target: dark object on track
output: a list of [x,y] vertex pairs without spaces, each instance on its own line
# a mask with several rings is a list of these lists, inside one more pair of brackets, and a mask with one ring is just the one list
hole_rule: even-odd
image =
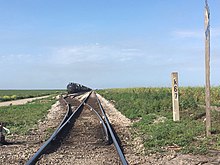
[[69,83],[67,86],[67,90],[68,94],[71,94],[80,92],[84,92],[91,91],[91,89],[83,85],[76,83]]
[[4,123],[1,122],[0,125],[0,144],[5,144],[6,143],[4,134],[3,133],[3,128],[4,130],[3,125]]

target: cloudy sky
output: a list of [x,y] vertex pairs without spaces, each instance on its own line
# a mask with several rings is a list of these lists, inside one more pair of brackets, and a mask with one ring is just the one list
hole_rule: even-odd
[[[0,0],[0,89],[28,89],[51,88],[65,88],[69,82],[78,82],[93,88],[137,87],[144,86],[170,86],[171,82],[170,77],[171,72],[175,71],[179,72],[179,82],[181,86],[202,86],[205,84],[204,67],[204,0],[198,0],[98,0]],[[209,4],[211,13],[211,85],[220,85],[220,0],[209,0]]]

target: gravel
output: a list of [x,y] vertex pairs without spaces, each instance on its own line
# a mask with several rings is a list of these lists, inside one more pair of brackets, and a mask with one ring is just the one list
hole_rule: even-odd
[[[76,127],[82,125],[81,130],[75,130],[70,135],[70,140],[67,140],[62,147],[58,149],[58,152],[54,152],[50,154],[44,155],[38,164],[79,164],[83,165],[112,164],[120,164],[113,145],[105,145],[100,132],[100,134],[94,131],[99,129],[99,125],[95,129],[96,120],[89,120],[93,113],[87,109],[81,113],[85,113],[81,119],[81,121],[76,119],[75,125]],[[189,154],[185,155],[177,153],[172,149],[168,153],[147,155],[146,156],[143,141],[140,137],[133,138],[132,135],[132,127],[131,129],[132,122],[115,109],[112,103],[99,96],[100,99],[108,117],[120,139],[123,150],[128,163],[132,165],[197,165],[201,164],[204,165],[215,165],[220,164],[220,153],[216,151],[211,152],[209,155],[191,155]],[[0,145],[0,164],[5,165],[16,165],[25,164],[30,157],[35,153],[48,137],[47,128],[56,128],[59,124],[67,111],[57,101],[48,112],[47,118],[43,121],[39,122],[37,129],[33,129],[30,134],[24,136],[18,135],[11,135],[6,137],[7,141],[13,143],[10,145]],[[85,130],[90,130],[91,135],[85,134]],[[111,150],[110,154],[106,155],[110,149]]]
[[33,152],[34,154],[40,147],[46,139],[48,136],[47,128],[56,128],[62,120],[66,112],[66,110],[65,109],[61,107],[60,103],[58,101],[50,108],[52,109],[48,110],[48,114],[45,120],[43,121],[39,121],[39,123],[37,127],[37,129],[33,129],[28,135],[17,135],[13,134],[6,137],[6,141],[12,144],[8,145],[1,145],[0,148],[0,164],[5,165],[9,165],[13,164],[14,165],[18,165],[25,164],[29,158],[33,156]]
[[[60,164],[65,165],[69,164],[80,165],[88,165],[95,164],[93,165],[112,164],[121,164],[115,148],[113,144],[107,145],[103,135],[102,126],[97,117],[95,113],[86,106],[85,105],[80,115],[76,120],[70,133],[62,143],[62,145],[57,150],[57,151],[52,153],[48,155],[44,155],[37,164]],[[92,95],[88,101],[93,108],[95,106],[94,101],[95,100]]]

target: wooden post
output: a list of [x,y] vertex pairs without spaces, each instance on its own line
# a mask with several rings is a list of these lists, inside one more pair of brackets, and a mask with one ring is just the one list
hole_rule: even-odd
[[210,13],[207,0],[204,2],[206,3],[205,10],[205,76],[206,82],[205,93],[206,111],[206,136],[210,136],[211,134],[211,122],[210,105],[210,22],[209,24]]
[[172,103],[173,107],[173,121],[178,121],[180,120],[179,111],[179,103],[178,88],[178,73],[176,72],[172,72],[171,76],[172,82],[172,101],[173,105]]

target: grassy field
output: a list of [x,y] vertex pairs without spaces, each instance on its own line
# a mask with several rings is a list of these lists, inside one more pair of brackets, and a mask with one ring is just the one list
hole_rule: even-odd
[[31,128],[32,129],[37,124],[39,120],[43,120],[46,116],[47,115],[47,111],[50,109],[51,105],[55,103],[55,99],[51,96],[51,97],[45,99],[37,100],[34,101],[24,105],[17,105],[2,107],[0,107],[0,120],[1,122],[5,122],[7,124],[7,128],[9,128],[12,134],[27,134]]
[[15,100],[18,99],[29,98],[43,96],[53,94],[58,94],[64,92],[64,90],[0,90],[0,102],[5,101]]
[[[116,89],[110,89],[97,91],[102,95],[109,100],[113,101],[117,109],[123,113],[127,117],[135,121],[133,125],[133,130],[135,130],[133,136],[141,136],[144,141],[144,145],[148,152],[160,152],[165,151],[170,148],[172,148],[184,153],[205,153],[210,149],[220,149],[220,112],[212,111],[212,138],[206,138],[205,133],[205,117],[204,100],[204,88],[200,87],[185,87],[179,89],[180,95],[180,116],[181,120],[178,122],[172,122],[172,111],[171,88],[138,88]],[[212,89],[212,105],[219,106],[220,104],[220,87],[216,87]]]

